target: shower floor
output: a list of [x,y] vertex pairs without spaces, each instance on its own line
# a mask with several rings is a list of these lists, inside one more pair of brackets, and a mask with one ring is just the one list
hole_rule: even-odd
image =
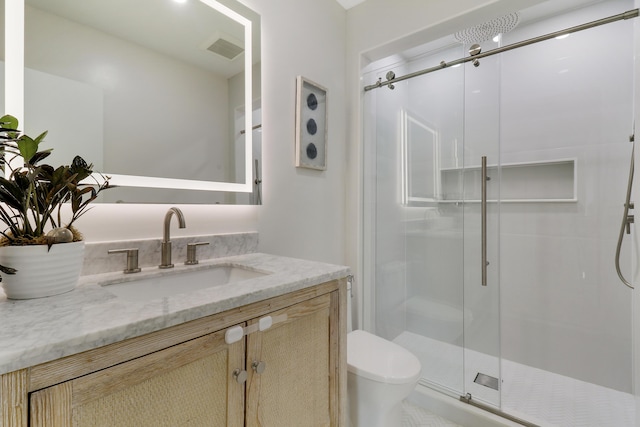
[[[510,361],[504,359],[501,366],[502,372],[502,390],[501,394],[502,410],[512,415],[543,426],[571,427],[576,426],[633,426],[635,418],[635,405],[633,395]],[[498,377],[498,361],[496,357],[468,350],[464,353],[468,363],[473,369],[464,374],[461,366],[462,352],[460,347],[425,337],[411,332],[405,331],[395,338],[395,342],[413,352],[422,362],[422,378],[450,389],[462,390],[463,375],[467,376],[467,384],[475,378],[475,373],[479,372]],[[475,387],[473,396],[489,400],[496,396],[496,392],[487,388],[487,396],[479,396]]]

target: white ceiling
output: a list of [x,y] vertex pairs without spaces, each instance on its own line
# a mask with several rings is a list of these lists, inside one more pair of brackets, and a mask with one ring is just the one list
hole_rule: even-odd
[[348,9],[366,1],[367,0],[338,0],[336,1],[346,9]]

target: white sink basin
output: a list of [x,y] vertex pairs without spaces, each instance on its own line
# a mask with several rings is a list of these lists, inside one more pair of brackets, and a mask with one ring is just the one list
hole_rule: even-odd
[[103,285],[104,289],[118,297],[133,301],[145,301],[224,285],[264,276],[270,273],[259,272],[236,266],[216,266],[209,268],[190,271],[172,272],[172,274],[149,277],[137,280],[113,284]]

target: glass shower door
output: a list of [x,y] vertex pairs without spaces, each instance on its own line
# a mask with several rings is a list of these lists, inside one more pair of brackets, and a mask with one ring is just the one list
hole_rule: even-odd
[[[463,389],[463,236],[463,220],[462,189],[444,188],[441,180],[444,168],[462,177],[458,169],[463,166],[462,127],[463,114],[462,67],[440,73],[436,76],[398,83],[393,90],[385,88],[365,93],[365,181],[374,184],[365,188],[365,225],[371,231],[365,234],[365,250],[371,251],[365,280],[373,285],[373,328],[376,333],[409,349],[420,359],[423,368],[421,382],[452,395],[460,395]],[[365,81],[384,78],[389,67],[366,74]],[[414,63],[392,69],[398,75],[413,70],[422,64]],[[461,48],[449,55],[460,55]]]
[[[422,384],[454,396],[464,396],[517,418],[543,425],[634,425],[631,291],[619,281],[613,264],[629,172],[633,110],[634,54],[634,21],[620,21],[480,59],[477,68],[471,62],[395,83],[395,90],[383,87],[365,93],[365,184],[365,210],[368,221],[369,276],[364,281],[373,285],[373,328],[375,332],[408,348],[419,357],[423,367]],[[523,23],[498,41],[505,45],[633,9],[633,0],[608,0],[545,15],[549,3],[527,13],[542,18]],[[468,55],[466,46],[441,45],[393,66],[383,66],[363,76],[366,83],[383,80],[390,69],[400,76]],[[622,247],[622,270],[628,278],[632,273],[630,238]],[[495,41],[482,42],[484,52],[498,47]],[[482,187],[486,186],[486,206],[482,202]],[[486,162],[486,178],[483,174],[483,158]]]
[[[403,225],[407,287],[404,307],[405,319],[405,337],[411,337],[411,341],[403,341],[421,360],[423,368],[423,382],[431,387],[456,396],[460,395],[464,389],[464,324],[465,318],[463,282],[464,274],[465,205],[463,200],[464,190],[460,184],[464,182],[464,68],[460,67],[406,81],[407,97],[400,114],[401,196],[404,221]],[[406,71],[410,72],[422,68],[423,64],[411,63]],[[460,55],[460,47],[447,55]]]
[[[498,140],[496,91],[487,86],[478,87],[481,75],[491,75],[496,69],[496,60],[486,59],[479,70],[468,64],[394,84],[394,89],[382,88],[365,94],[365,140],[366,181],[375,183],[366,197],[365,213],[372,232],[367,245],[375,260],[368,273],[375,290],[373,301],[375,332],[406,347],[420,358],[423,369],[421,383],[456,397],[469,393],[491,404],[499,405],[494,382],[499,379],[497,303],[497,208]],[[494,199],[487,208],[488,256],[495,261],[487,267],[491,286],[481,285],[481,245],[480,158],[488,157],[490,174],[495,176],[495,185],[489,187],[489,197]],[[418,70],[437,59],[454,59],[464,55],[464,46],[459,45],[392,69],[396,76]],[[367,81],[385,77],[390,67],[365,75]],[[468,120],[478,112],[484,113],[484,120]],[[466,76],[470,71],[478,74],[469,82]],[[492,357],[478,357],[481,351]],[[495,78],[488,83],[495,86]]]
[[[464,370],[464,395],[478,402],[499,408],[501,385],[500,360],[500,329],[499,312],[500,306],[499,253],[500,187],[501,180],[500,155],[500,56],[493,56],[480,59],[477,66],[470,62],[465,64],[464,95],[464,236]],[[486,51],[495,48],[496,43],[490,40],[481,44],[481,48]]]

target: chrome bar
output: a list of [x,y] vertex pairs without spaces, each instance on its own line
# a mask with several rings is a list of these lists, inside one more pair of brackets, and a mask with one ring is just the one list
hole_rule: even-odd
[[363,87],[366,92],[381,87],[391,85],[398,82],[450,67],[508,51],[554,38],[560,36],[569,34],[614,22],[638,17],[640,13],[640,9],[633,9],[626,12],[583,24],[529,39],[511,44],[471,56],[462,58],[449,62],[442,61],[440,65],[418,71],[388,80],[384,82],[380,80],[374,84]]
[[521,425],[528,427],[540,427],[540,426],[511,415],[500,410],[492,406],[473,400],[471,394],[467,393],[466,395],[459,397],[459,400],[463,402],[471,405],[496,415]]
[[487,174],[487,157],[482,155],[481,160],[481,249],[482,277],[481,282],[482,286],[487,286],[487,268],[488,264],[487,259],[487,183],[488,179]]
[[634,216],[629,214],[629,210],[634,208],[634,204],[630,201],[633,181],[634,173],[634,156],[635,144],[633,141],[633,137],[630,137],[631,141],[634,145],[632,147],[630,168],[623,217],[616,249],[615,260],[615,266],[618,276],[623,283],[625,285],[631,289],[635,288],[630,282],[626,280],[621,271],[620,264],[621,247],[624,238],[625,228],[628,234],[630,234],[630,224],[634,222]]

